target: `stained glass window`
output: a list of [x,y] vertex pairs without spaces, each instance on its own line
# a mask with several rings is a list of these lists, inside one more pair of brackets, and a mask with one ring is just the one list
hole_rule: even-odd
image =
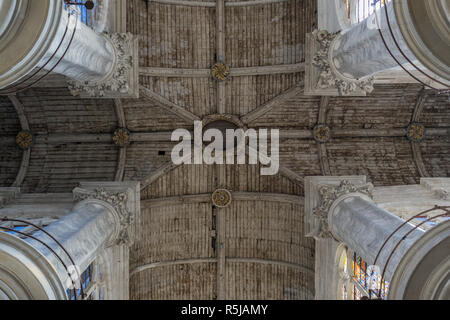
[[[84,293],[94,286],[95,284],[93,278],[94,264],[93,262],[81,275],[81,283]],[[73,289],[68,289],[67,292],[69,300],[76,300],[76,299],[81,297],[81,288],[77,288],[76,291],[76,297]],[[88,299],[92,299],[90,294]]]
[[372,268],[369,270],[368,264],[358,255],[354,252],[352,263],[352,272],[353,270],[352,278],[358,285],[359,289],[355,286],[353,294],[353,299],[360,300],[364,296],[371,298],[376,298],[380,295],[381,299],[386,299],[389,288],[389,282],[385,281],[382,282],[381,275],[376,269]]

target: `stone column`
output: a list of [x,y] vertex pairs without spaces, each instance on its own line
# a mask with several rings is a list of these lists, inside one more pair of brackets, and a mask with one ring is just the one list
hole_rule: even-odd
[[306,91],[312,93],[321,93],[327,95],[365,95],[373,90],[373,75],[408,63],[402,52],[415,64],[432,77],[450,84],[450,59],[448,53],[450,49],[450,14],[450,8],[447,0],[416,1],[412,0],[394,0],[365,20],[347,30],[332,34],[324,30],[313,32],[309,37],[307,45]]
[[46,70],[52,70],[69,78],[69,88],[73,94],[91,97],[137,97],[138,93],[137,82],[137,40],[131,34],[97,33],[89,27],[79,21],[64,8],[62,0],[42,0],[38,2],[27,0],[6,0],[12,2],[6,7],[4,1],[0,2],[0,17],[5,16],[5,20],[0,25],[0,90],[16,83],[41,66]]
[[[380,267],[382,273],[385,268],[385,280],[391,281],[391,288],[389,298],[397,299],[410,298],[423,298],[427,299],[436,298],[436,290],[439,296],[447,296],[450,292],[444,287],[440,292],[439,285],[446,281],[444,269],[449,273],[450,252],[445,250],[445,245],[450,239],[450,226],[449,222],[442,223],[432,234],[416,228],[411,224],[404,224],[404,220],[377,206],[372,199],[373,185],[365,183],[365,179],[361,177],[345,177],[341,178],[333,177],[308,177],[306,182],[307,222],[309,235],[319,239],[331,238],[346,245],[357,253],[370,265],[375,264]],[[431,279],[436,279],[433,289],[429,288],[424,292],[421,287]],[[417,268],[422,265],[422,273],[417,273]]]
[[[27,238],[23,240],[8,234],[0,233],[0,257],[5,256],[4,263],[0,258],[0,269],[6,270],[20,270],[16,278],[9,271],[6,275],[0,270],[0,280],[4,281],[8,289],[3,290],[6,296],[14,298],[13,292],[20,299],[66,299],[65,291],[72,286],[72,279],[76,283],[79,279],[76,271],[82,273],[99,255],[104,249],[118,245],[132,245],[134,231],[133,227],[134,219],[138,216],[139,208],[139,183],[101,183],[101,188],[97,188],[98,184],[86,183],[75,189],[74,194],[76,204],[70,213],[43,229],[56,239],[58,244],[42,231],[38,231],[31,234],[34,238]],[[23,276],[33,279],[19,287],[17,278]],[[55,254],[56,253],[64,262],[65,266]],[[0,295],[2,290],[2,285],[0,281]],[[45,245],[36,240],[43,241]],[[68,257],[67,252],[73,261]]]

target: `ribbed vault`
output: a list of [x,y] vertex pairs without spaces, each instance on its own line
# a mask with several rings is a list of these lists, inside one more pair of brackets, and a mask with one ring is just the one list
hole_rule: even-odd
[[[316,28],[317,15],[314,0],[258,1],[258,5],[240,1],[168,1],[150,1],[130,0],[128,4],[127,31],[138,35],[140,43],[140,74],[141,98],[128,100],[98,99],[81,99],[70,95],[64,78],[54,75],[34,88],[12,97],[0,97],[0,187],[20,186],[24,192],[69,192],[81,181],[137,180],[142,182],[142,217],[138,239],[131,253],[131,297],[143,299],[183,298],[192,299],[307,299],[314,295],[312,276],[314,256],[313,242],[303,235],[303,177],[314,175],[365,175],[376,185],[416,184],[421,177],[447,177],[450,172],[450,104],[447,95],[438,95],[413,84],[378,84],[368,97],[316,97],[303,95],[303,70],[305,34]],[[280,153],[281,172],[275,177],[260,177],[258,166],[173,166],[169,155],[175,143],[170,142],[171,131],[180,128],[193,130],[193,122],[218,113],[235,116],[250,128],[277,128],[281,130]],[[234,194],[232,204],[226,209],[215,209],[210,202],[211,193],[218,188],[226,188]],[[23,127],[24,118],[35,137],[35,144],[27,151],[19,150],[14,138]],[[221,58],[230,68],[230,79],[218,83],[210,75],[210,68]],[[428,130],[421,143],[407,140],[407,128],[411,122],[422,123]],[[129,145],[120,147],[113,142],[113,135],[117,128],[127,128],[131,134]],[[313,130],[318,123],[330,128],[330,139],[321,144],[314,139]]]

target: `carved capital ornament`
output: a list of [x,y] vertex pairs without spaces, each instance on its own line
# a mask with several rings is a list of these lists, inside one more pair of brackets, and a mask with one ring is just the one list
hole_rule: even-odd
[[360,80],[347,78],[339,73],[336,69],[332,60],[332,49],[335,43],[339,40],[340,32],[336,33],[330,33],[325,30],[316,30],[312,33],[314,38],[319,44],[319,50],[314,55],[312,59],[312,65],[320,70],[317,85],[318,88],[323,89],[336,88],[341,96],[347,96],[352,95],[356,92],[363,92],[367,94],[372,92],[374,89],[373,85],[374,81],[373,77]]
[[115,62],[112,70],[103,80],[97,81],[86,81],[82,82],[78,81],[68,81],[68,87],[72,94],[76,96],[82,93],[86,94],[91,97],[103,97],[107,96],[112,92],[116,92],[119,94],[128,94],[132,85],[130,82],[130,74],[133,70],[133,64],[138,63],[134,60],[133,49],[134,51],[133,44],[134,39],[131,33],[102,33],[103,37],[111,44],[114,49],[115,55]]
[[334,202],[339,198],[345,195],[355,193],[359,193],[369,197],[369,198],[373,198],[373,186],[371,183],[360,185],[355,185],[348,181],[344,180],[338,185],[323,185],[319,187],[320,203],[313,211],[313,215],[319,220],[318,230],[314,230],[314,234],[315,234],[320,238],[334,238],[330,230],[331,230],[329,226],[328,221],[330,210]]
[[114,213],[115,217],[118,222],[118,234],[114,244],[118,245],[127,244],[129,245],[131,242],[130,227],[133,222],[134,224],[134,218],[132,214],[128,211],[127,207],[128,195],[124,193],[111,194],[107,192],[102,188],[95,189],[93,192],[85,190],[77,187],[74,191],[74,201],[81,201],[93,199],[98,200],[105,202],[114,208]]

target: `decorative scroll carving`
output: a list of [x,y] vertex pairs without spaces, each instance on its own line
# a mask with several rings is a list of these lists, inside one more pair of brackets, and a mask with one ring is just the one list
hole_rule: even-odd
[[103,188],[99,188],[94,191],[93,192],[78,188],[74,189],[74,197],[75,201],[81,201],[90,199],[94,199],[98,200],[103,201],[111,205],[115,210],[116,217],[119,223],[119,233],[115,241],[117,245],[125,244],[129,245],[131,242],[130,227],[134,222],[134,216],[128,210],[126,204],[128,200],[128,195],[124,193],[111,194],[107,192]]
[[232,200],[232,196],[231,194],[228,190],[224,189],[217,189],[212,195],[212,201],[215,206],[220,208],[224,208],[230,205]]
[[340,34],[340,32],[330,34],[327,30],[316,31],[313,32],[314,39],[321,45],[319,51],[314,54],[312,61],[312,65],[320,69],[320,74],[317,87],[321,89],[337,88],[340,95],[345,96],[351,95],[357,91],[361,91],[366,93],[371,93],[374,89],[373,85],[374,81],[373,77],[361,80],[355,80],[344,77],[337,72],[332,66],[330,55],[331,46]]
[[357,186],[346,180],[344,180],[338,186],[330,185],[326,185],[320,186],[319,191],[321,201],[319,206],[313,210],[313,214],[320,222],[318,228],[314,233],[320,238],[333,238],[330,228],[328,224],[328,219],[329,211],[333,203],[340,197],[347,194],[354,193],[360,193],[373,198],[373,186],[371,183]]
[[113,69],[105,79],[100,81],[87,81],[83,82],[73,81],[68,81],[68,86],[72,94],[76,96],[85,93],[91,97],[105,97],[110,92],[117,92],[121,94],[127,94],[130,90],[130,74],[133,68],[133,63],[137,63],[133,57],[133,36],[129,33],[103,33],[103,35],[111,44],[114,47],[116,59]]

